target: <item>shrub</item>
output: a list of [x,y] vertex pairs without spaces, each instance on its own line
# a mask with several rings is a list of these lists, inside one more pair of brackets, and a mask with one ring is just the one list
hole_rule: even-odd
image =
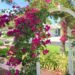
[[[44,56],[41,54],[41,56],[40,56],[41,68],[44,68],[44,69],[50,69],[50,70],[52,69],[52,70],[56,70],[57,68],[58,70],[64,71],[65,73],[66,69],[67,69],[67,61],[68,61],[67,56],[65,54],[62,54],[60,52],[59,49],[54,51],[53,49],[51,50],[49,49],[49,53],[47,55]],[[55,46],[56,47],[56,46]],[[56,49],[57,49],[57,48]]]

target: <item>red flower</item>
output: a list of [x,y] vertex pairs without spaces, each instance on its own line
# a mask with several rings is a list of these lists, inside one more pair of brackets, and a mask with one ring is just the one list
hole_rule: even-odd
[[20,64],[21,62],[22,61],[14,57],[11,57],[7,63],[7,65],[12,66],[16,66]]
[[35,29],[34,25],[31,29],[32,31],[36,31],[36,27]]
[[16,70],[15,73],[15,75],[19,75],[19,70]]
[[31,50],[35,50],[37,47],[37,45],[33,44],[32,43]]
[[46,25],[45,30],[48,31],[50,30],[50,26],[48,25]]
[[50,40],[46,40],[45,43],[46,44],[51,44],[51,41]]
[[51,3],[51,0],[45,0],[46,3]]
[[47,50],[43,50],[43,53],[44,55],[48,54],[49,50],[45,49]]
[[7,32],[7,35],[10,36],[14,36],[13,30],[11,30]]
[[31,57],[32,55],[32,59],[33,58],[37,57],[37,54],[36,53],[32,53]]
[[26,49],[24,47],[22,50],[23,53],[26,53]]
[[63,35],[63,37],[62,35],[60,39],[61,41],[62,42],[66,42],[67,41],[67,37]]
[[18,29],[14,29],[13,32],[15,36],[19,36],[20,34],[20,30]]
[[52,35],[49,33],[46,35],[49,37]]
[[40,38],[35,38],[32,40],[32,44],[35,44],[37,47],[40,43]]

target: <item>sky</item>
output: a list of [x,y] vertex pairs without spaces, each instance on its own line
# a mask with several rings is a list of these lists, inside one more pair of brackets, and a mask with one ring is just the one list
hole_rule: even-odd
[[[4,2],[0,2],[0,10],[3,9],[12,9],[12,3],[11,5],[7,4]],[[12,0],[17,4],[15,5],[19,5],[21,7],[27,6],[28,4],[28,2],[26,2],[23,0]]]
[[[3,9],[12,9],[13,4],[12,6],[12,4],[10,5],[4,2],[0,2],[0,10]],[[26,2],[23,0],[13,0],[16,4],[17,5],[21,7],[24,7],[28,5],[28,2]],[[49,18],[54,26],[55,22],[56,23],[54,19],[52,18],[53,19]],[[56,21],[59,22],[61,20],[59,19]]]

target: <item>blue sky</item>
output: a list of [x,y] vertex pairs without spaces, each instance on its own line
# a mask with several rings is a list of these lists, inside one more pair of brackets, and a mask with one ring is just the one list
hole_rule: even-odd
[[[12,6],[12,4],[10,5],[4,2],[0,2],[0,10],[3,9],[12,9],[13,4]],[[28,5],[28,2],[26,2],[23,0],[13,0],[16,4],[17,5],[21,7],[23,7]],[[48,18],[51,20],[52,24],[55,24],[56,22],[55,23],[54,18],[50,19],[52,18]],[[59,19],[56,21],[59,22],[61,20]]]
[[[22,7],[29,5],[28,4],[28,2],[24,2],[24,0],[13,0],[16,4]],[[0,2],[0,9],[12,9],[12,5],[7,4],[4,2]]]

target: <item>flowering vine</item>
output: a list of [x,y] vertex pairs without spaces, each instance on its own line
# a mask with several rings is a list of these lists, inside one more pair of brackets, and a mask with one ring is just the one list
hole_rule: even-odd
[[[22,66],[26,66],[28,67],[25,67],[29,70],[26,70],[25,74],[22,69],[20,72],[20,73],[17,74],[18,75],[22,74],[23,72],[23,74],[28,75],[35,75],[36,73],[35,69],[31,67],[30,69],[31,64],[32,65],[33,65],[34,68],[36,63],[39,59],[40,50],[45,56],[48,52],[50,51],[46,49],[46,45],[51,43],[50,40],[46,39],[50,37],[50,33],[48,31],[50,30],[50,26],[49,25],[45,25],[44,27],[43,23],[45,23],[45,20],[46,18],[49,14],[46,9],[40,9],[27,7],[24,15],[20,17],[18,17],[18,18],[14,20],[15,24],[15,28],[11,30],[10,29],[7,33],[8,36],[14,36],[14,40],[13,44],[15,44],[9,48],[11,49],[8,51],[8,55],[10,56],[9,61],[8,60],[7,65],[16,67],[17,66],[20,64],[22,64]],[[30,66],[27,66],[29,64]],[[35,71],[34,72],[34,73],[31,72]],[[45,12],[45,16],[44,14]]]
[[61,38],[60,37],[61,42],[65,43],[67,39],[67,26],[65,21],[62,21],[61,24],[62,30],[63,32]]
[[61,46],[62,52],[65,52],[65,43],[67,40],[67,24],[65,20],[64,19],[61,23],[62,31],[62,35],[60,39],[60,40],[62,44],[62,48]]

